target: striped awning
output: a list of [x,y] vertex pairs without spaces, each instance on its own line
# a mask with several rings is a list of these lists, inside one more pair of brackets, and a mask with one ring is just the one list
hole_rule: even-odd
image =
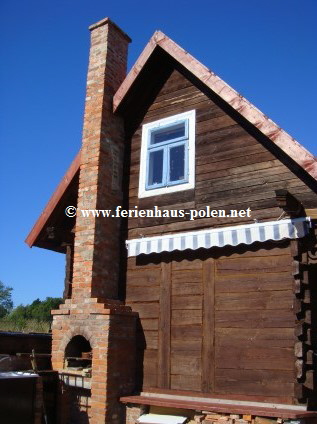
[[134,239],[126,241],[128,252],[128,256],[136,256],[140,254],[160,253],[164,251],[169,252],[176,250],[182,251],[188,249],[195,250],[201,248],[222,247],[227,245],[234,246],[241,244],[245,244],[249,245],[255,242],[262,242],[270,240],[294,239],[303,237],[308,233],[310,226],[310,218],[304,217],[303,218],[289,219],[236,226],[209,229],[205,230],[178,233],[159,236]]

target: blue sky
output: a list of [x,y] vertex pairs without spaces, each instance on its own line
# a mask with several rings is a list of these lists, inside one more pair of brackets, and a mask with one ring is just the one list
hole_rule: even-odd
[[1,197],[0,246],[0,280],[13,287],[14,305],[31,303],[36,298],[43,299],[47,296],[61,296],[63,290],[64,270],[64,255],[37,248],[29,249],[24,242],[25,238],[80,147],[89,45],[89,25],[107,16],[117,23],[132,39],[129,55],[130,68],[155,30],[160,29],[236,89],[313,153],[317,154],[316,134],[317,130],[316,107],[317,89],[316,78],[317,2],[313,0],[275,0],[169,1],[152,2],[124,0],[111,1],[91,0],[2,0],[0,7],[1,62],[0,67],[1,92],[0,141],[1,145],[0,164]]

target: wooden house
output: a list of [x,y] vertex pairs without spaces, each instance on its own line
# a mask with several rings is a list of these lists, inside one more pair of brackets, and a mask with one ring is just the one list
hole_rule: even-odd
[[[131,71],[126,75],[128,36],[107,18],[91,27],[91,42],[82,148],[26,240],[31,245],[66,253],[65,303],[53,313],[53,366],[58,369],[76,411],[63,422],[120,423],[133,423],[150,408],[168,422],[162,415],[181,415],[197,422],[250,422],[256,417],[276,419],[312,419],[316,414],[316,371],[317,327],[316,254],[317,163],[314,157],[289,135],[208,69],[161,32],[155,32]],[[152,422],[151,414],[144,419]]]

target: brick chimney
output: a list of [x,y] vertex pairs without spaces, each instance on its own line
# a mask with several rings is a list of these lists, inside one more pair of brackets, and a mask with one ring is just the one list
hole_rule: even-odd
[[[72,290],[72,297],[60,306],[60,310],[52,311],[54,316],[52,328],[53,337],[52,348],[52,358],[53,368],[59,370],[65,396],[72,405],[65,406],[64,411],[68,412],[62,420],[62,424],[70,422],[100,424],[111,423],[118,424],[123,422],[124,409],[117,399],[122,395],[132,393],[134,384],[135,340],[135,314],[118,300],[119,259],[120,255],[120,218],[83,217],[79,211],[76,218]],[[122,190],[121,183],[124,147],[124,130],[122,118],[112,115],[112,97],[126,76],[127,51],[130,38],[108,18],[90,26],[91,41],[84,120],[78,199],[78,209],[113,209],[122,204]],[[87,356],[87,351],[92,351],[91,376],[80,376],[82,384],[68,376],[64,372],[71,373],[68,358],[73,361]],[[89,367],[89,359],[82,361],[85,368]],[[82,404],[75,404],[79,398]]]
[[[125,77],[126,73],[128,44],[131,40],[125,33],[107,18],[90,27],[91,35],[91,43],[87,83],[86,101],[83,130],[81,165],[78,198],[78,209],[113,209],[117,206],[122,204],[122,196],[121,179],[123,158],[124,138],[123,122],[120,117],[112,115],[112,102],[113,96]],[[89,297],[104,299],[116,299],[118,294],[118,286],[120,223],[119,218],[82,217],[80,212],[77,216],[75,239],[73,286],[73,299]]]

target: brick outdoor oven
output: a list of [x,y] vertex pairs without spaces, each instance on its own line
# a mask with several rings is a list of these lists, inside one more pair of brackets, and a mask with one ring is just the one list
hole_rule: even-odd
[[[91,417],[91,423],[122,422],[121,411],[117,398],[124,393],[130,393],[134,383],[134,339],[135,317],[130,308],[122,305],[118,298],[120,243],[120,220],[115,218],[111,219],[85,218],[78,216],[76,221],[73,260],[72,295],[59,310],[53,311],[54,316],[52,329],[53,333],[52,360],[54,369],[63,370],[67,365],[66,356],[77,359],[91,351],[92,378],[82,378],[83,384],[73,384],[76,398],[85,406]],[[122,203],[121,179],[124,142],[123,124],[121,119],[112,114],[112,99],[114,94],[126,75],[127,50],[130,38],[107,18],[90,27],[91,45],[89,62],[78,194],[78,208],[86,209],[105,208],[110,209]],[[89,366],[89,358],[77,364]]]

